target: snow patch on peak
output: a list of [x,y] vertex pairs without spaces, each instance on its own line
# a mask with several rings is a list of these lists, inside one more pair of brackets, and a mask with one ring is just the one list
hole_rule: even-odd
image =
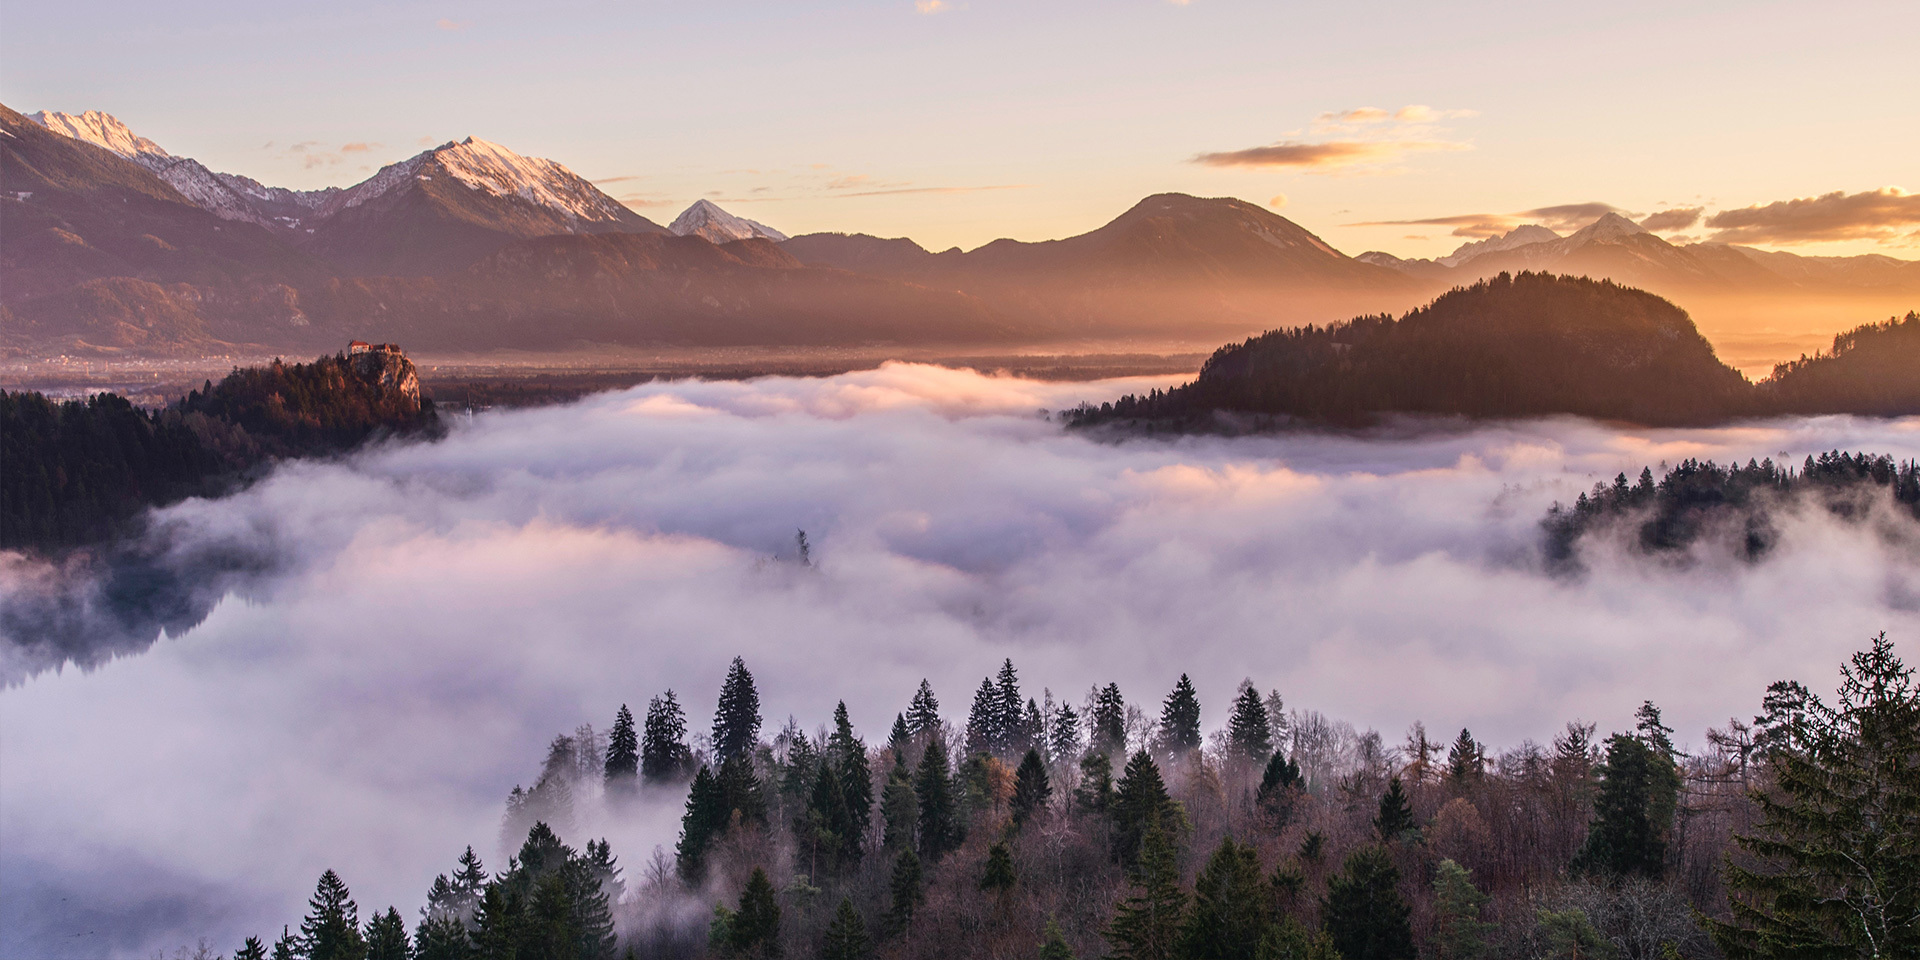
[[457,143],[450,143],[431,152],[431,156],[451,175],[468,186],[498,196],[515,196],[563,213],[572,218],[589,221],[618,221],[625,209],[563,165],[551,160],[522,156],[500,145],[473,137]]
[[1481,255],[1510,249],[1535,243],[1547,242],[1561,239],[1560,235],[1550,229],[1539,225],[1529,224],[1517,227],[1504,235],[1483,240],[1465,243],[1448,256],[1439,258],[1434,262],[1450,267],[1457,266]]
[[140,160],[144,157],[169,158],[169,153],[150,140],[135,134],[126,125],[115,117],[102,111],[90,110],[77,115],[61,112],[44,110],[28,115],[30,119],[52,131],[108,150],[128,159]]
[[1617,213],[1608,212],[1592,223],[1573,234],[1569,239],[1588,241],[1603,240],[1648,233],[1646,229],[1633,221]]
[[731,214],[705,198],[695,202],[675,219],[668,228],[671,233],[681,236],[697,235],[715,244],[758,237],[780,242],[789,239],[787,235],[763,224]]

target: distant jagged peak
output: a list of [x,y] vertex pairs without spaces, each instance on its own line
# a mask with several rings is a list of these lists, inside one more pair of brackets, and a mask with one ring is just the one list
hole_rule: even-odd
[[497,143],[470,136],[463,140],[448,142],[410,158],[383,167],[371,177],[331,198],[320,212],[324,216],[365,202],[433,175],[424,169],[430,164],[470,188],[499,197],[517,197],[580,221],[619,221],[632,213],[587,181],[556,161],[521,155]]
[[1592,223],[1570,235],[1568,239],[1574,241],[1593,241],[1617,239],[1623,237],[1650,233],[1647,229],[1630,219],[1615,212],[1608,212]]
[[761,223],[729,213],[709,200],[703,198],[697,200],[678,216],[668,227],[669,231],[678,236],[697,235],[717,244],[743,239],[762,238],[778,242],[790,239],[787,235]]
[[151,140],[136,134],[121,121],[112,115],[99,110],[90,110],[77,114],[42,110],[27,116],[44,127],[74,139],[89,143],[130,159],[139,159],[143,156],[166,158],[171,156],[165,150]]
[[1434,262],[1447,266],[1457,266],[1481,255],[1515,248],[1535,243],[1548,242],[1561,239],[1560,235],[1547,227],[1535,224],[1527,224],[1516,227],[1503,235],[1465,243],[1448,256],[1439,258]]

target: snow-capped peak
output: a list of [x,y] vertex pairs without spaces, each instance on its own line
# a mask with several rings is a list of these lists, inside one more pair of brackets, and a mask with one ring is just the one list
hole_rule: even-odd
[[761,223],[731,214],[706,199],[699,199],[674,220],[668,228],[673,234],[681,236],[698,235],[715,244],[757,237],[779,242],[788,239],[786,235]]
[[1439,258],[1434,262],[1450,267],[1457,266],[1480,255],[1512,249],[1534,243],[1546,242],[1560,239],[1560,235],[1545,226],[1529,224],[1517,227],[1502,236],[1465,243],[1448,256]]
[[161,158],[170,157],[168,153],[151,140],[134,134],[126,125],[115,117],[102,111],[90,110],[77,115],[61,112],[44,110],[29,115],[29,119],[52,131],[106,149],[129,159],[140,159],[143,155]]
[[470,137],[456,144],[448,144],[432,152],[447,172],[467,185],[500,196],[514,195],[582,220],[597,221],[618,220],[624,208],[563,165],[551,160],[523,156],[492,142]]

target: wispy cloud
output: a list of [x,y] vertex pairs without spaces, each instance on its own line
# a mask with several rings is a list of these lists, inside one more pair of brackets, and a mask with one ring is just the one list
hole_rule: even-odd
[[914,6],[917,12],[923,15],[933,15],[952,9],[950,5],[943,0],[915,0]]
[[1675,208],[1658,211],[1640,221],[1640,225],[1649,231],[1668,232],[1686,229],[1697,223],[1701,218],[1704,208],[1696,206]]
[[446,18],[441,18],[436,21],[436,28],[443,31],[454,32],[462,31],[471,26],[471,21],[457,21]]
[[1397,220],[1383,220],[1343,224],[1352,227],[1412,226],[1452,226],[1452,236],[1473,239],[1481,239],[1502,235],[1523,224],[1538,224],[1563,233],[1584,227],[1608,213],[1631,214],[1611,204],[1594,201],[1540,207],[1512,213],[1480,213]]
[[1000,185],[908,187],[841,193],[834,195],[841,197],[859,197],[906,194],[956,194],[1030,188],[1033,184],[1004,184]]
[[641,175],[623,175],[611,177],[591,180],[590,182],[597,185],[625,182],[644,179]]
[[1232,151],[1202,153],[1193,157],[1191,162],[1207,166],[1228,167],[1288,168],[1312,172],[1387,163],[1416,152],[1468,150],[1470,145],[1444,141],[1355,141],[1350,140],[1314,143],[1290,141]]
[[1837,191],[1815,197],[1788,200],[1718,212],[1707,218],[1704,225],[1715,230],[1713,238],[1717,242],[1795,244],[1871,239],[1889,242],[1920,239],[1920,231],[1909,230],[1920,223],[1920,194],[1910,194],[1895,186],[1853,194]]

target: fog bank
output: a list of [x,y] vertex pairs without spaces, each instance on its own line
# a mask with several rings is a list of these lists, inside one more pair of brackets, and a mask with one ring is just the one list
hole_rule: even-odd
[[[1578,580],[1546,576],[1537,551],[1542,513],[1615,473],[1690,457],[1788,459],[1835,448],[1920,457],[1920,422],[1816,418],[1706,430],[1624,430],[1576,420],[1403,426],[1375,433],[1109,441],[1067,434],[1036,412],[1166,385],[1162,379],[1049,384],[893,363],[836,378],[650,384],[560,408],[494,413],[458,423],[443,443],[386,447],[343,462],[291,464],[239,496],[164,510],[141,557],[201,597],[132,624],[85,570],[52,571],[15,557],[0,563],[0,655],[16,681],[0,698],[0,954],[54,956],[144,955],[207,935],[221,951],[298,919],[320,871],[337,868],[366,912],[394,903],[411,922],[429,883],[470,842],[497,868],[496,832],[506,791],[532,780],[550,738],[673,687],[703,731],[729,658],[742,654],[758,679],[769,736],[790,713],[811,730],[844,697],[859,732],[876,742],[924,676],[958,722],[978,681],[1011,656],[1027,689],[1080,698],[1089,684],[1117,681],[1130,702],[1154,709],[1181,672],[1192,674],[1211,730],[1243,676],[1304,706],[1398,737],[1413,720],[1506,747],[1579,718],[1622,730],[1642,699],[1657,701],[1684,744],[1730,716],[1752,716],[1767,682],[1793,676],[1826,690],[1839,662],[1882,629],[1909,651],[1920,630],[1920,561],[1911,542],[1811,512],[1781,517],[1778,549],[1754,566],[1702,548],[1689,564],[1597,551]],[[655,844],[671,846],[681,798],[672,796],[631,821],[602,825],[633,880]],[[93,640],[124,654],[90,669],[43,670]],[[812,540],[813,567],[794,562],[796,529]]]

